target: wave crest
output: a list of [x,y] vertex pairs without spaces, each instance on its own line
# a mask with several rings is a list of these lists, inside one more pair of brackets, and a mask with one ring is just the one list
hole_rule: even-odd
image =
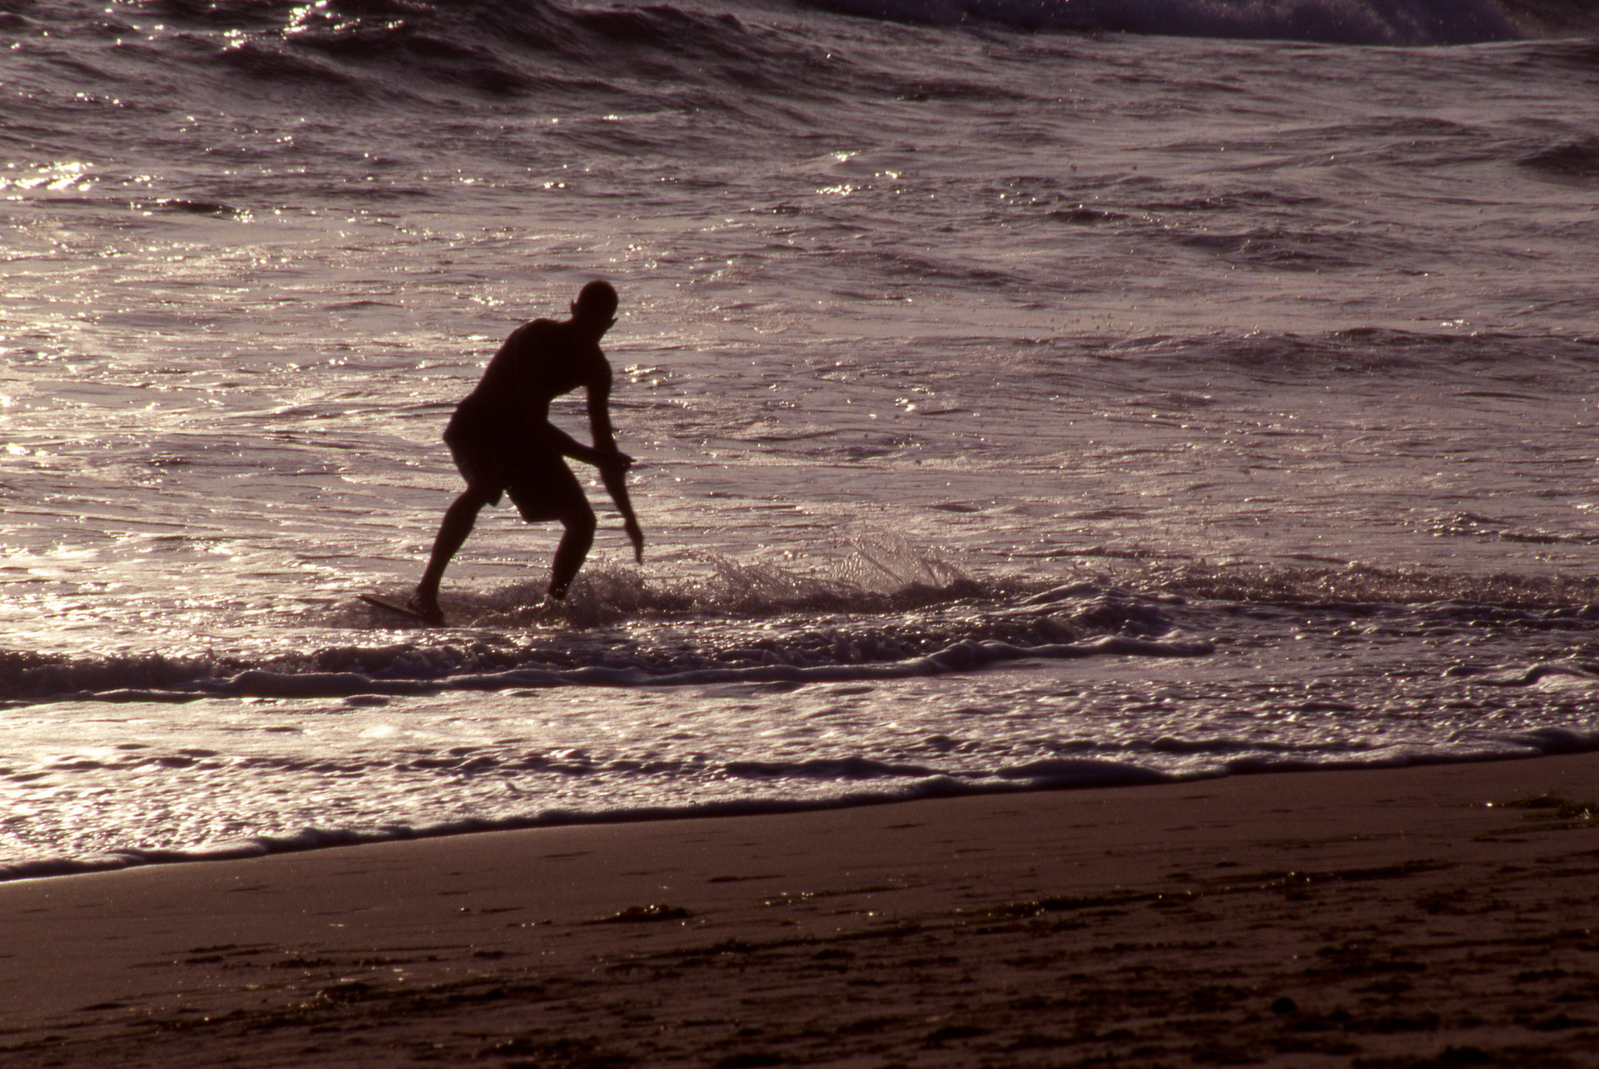
[[[225,68],[252,78],[298,83],[307,91],[323,90],[361,95],[412,95],[419,84],[452,87],[491,96],[517,96],[548,89],[601,87],[606,79],[649,79],[670,82],[722,81],[746,88],[758,84],[792,88],[796,79],[770,76],[772,65],[793,54],[796,41],[775,51],[731,13],[702,13],[663,4],[574,9],[542,0],[510,4],[481,0],[322,0],[311,3],[273,0],[148,0],[140,10],[166,20],[187,42],[211,42],[217,49],[210,55]],[[161,59],[190,59],[193,49]]]
[[1364,45],[1445,45],[1521,39],[1528,35],[1530,27],[1490,0],[811,0],[815,5],[838,12],[898,20],[942,23],[981,20],[1024,28],[1246,39],[1276,39]]

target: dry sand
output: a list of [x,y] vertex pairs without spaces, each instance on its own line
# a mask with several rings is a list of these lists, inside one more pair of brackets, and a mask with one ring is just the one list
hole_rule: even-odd
[[1243,777],[1164,786],[964,798],[803,814],[543,829],[386,844],[231,862],[196,863],[0,885],[0,1066],[316,1066],[941,1065],[1599,1066],[1599,825],[1578,803],[1599,799],[1599,754],[1515,762]]

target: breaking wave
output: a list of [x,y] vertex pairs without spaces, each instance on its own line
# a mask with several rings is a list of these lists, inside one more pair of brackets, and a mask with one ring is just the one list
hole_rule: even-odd
[[870,17],[945,24],[977,20],[1034,30],[1062,30],[1243,39],[1275,39],[1358,45],[1417,46],[1470,44],[1592,32],[1593,18],[1579,6],[1547,3],[1500,4],[1489,0],[811,0],[815,5],[834,11]]
[[[316,99],[405,99],[448,108],[464,93],[489,98],[537,96],[551,103],[591,109],[600,98],[704,110],[740,110],[754,98],[808,100],[895,82],[892,72],[862,70],[796,31],[771,24],[772,8],[759,0],[715,6],[632,3],[585,7],[535,0],[509,5],[483,0],[206,0],[146,0],[116,6],[17,4],[0,22],[0,42],[51,57],[101,88],[151,102],[183,94],[173,72],[188,71],[195,86],[257,92],[264,82],[288,106]],[[812,7],[839,14],[944,25],[972,22],[1020,29],[1289,40],[1366,45],[1441,45],[1592,34],[1599,18],[1589,6],[1552,0],[1034,0],[805,0]],[[1585,146],[1547,163],[1547,167],[1589,170]]]
[[585,686],[621,687],[882,680],[971,671],[1004,661],[1102,656],[1202,656],[1212,651],[1207,639],[1186,634],[1171,614],[1181,601],[1081,583],[1008,600],[970,584],[943,593],[927,588],[882,596],[836,587],[824,598],[812,593],[807,611],[769,600],[757,614],[663,613],[640,604],[674,604],[688,595],[649,599],[636,596],[627,614],[590,587],[575,592],[576,604],[554,620],[537,616],[543,588],[525,583],[480,598],[445,600],[457,628],[395,634],[407,621],[353,600],[329,625],[388,641],[335,642],[305,653],[264,657],[218,656],[180,658],[149,654],[85,658],[0,651],[0,701],[23,703],[53,700],[124,702],[185,701],[209,697],[329,698],[362,695],[422,695],[448,691]]

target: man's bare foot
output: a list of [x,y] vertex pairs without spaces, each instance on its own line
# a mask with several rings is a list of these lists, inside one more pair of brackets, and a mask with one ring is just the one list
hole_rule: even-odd
[[419,589],[410,595],[406,603],[408,608],[434,625],[444,625],[445,619],[441,609],[434,594],[425,593]]

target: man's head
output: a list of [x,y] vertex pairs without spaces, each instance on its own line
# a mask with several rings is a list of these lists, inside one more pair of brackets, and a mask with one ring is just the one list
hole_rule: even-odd
[[595,332],[596,338],[604,334],[615,322],[615,313],[618,306],[618,296],[613,286],[604,280],[595,280],[586,284],[581,290],[576,301],[571,304],[573,323]]

